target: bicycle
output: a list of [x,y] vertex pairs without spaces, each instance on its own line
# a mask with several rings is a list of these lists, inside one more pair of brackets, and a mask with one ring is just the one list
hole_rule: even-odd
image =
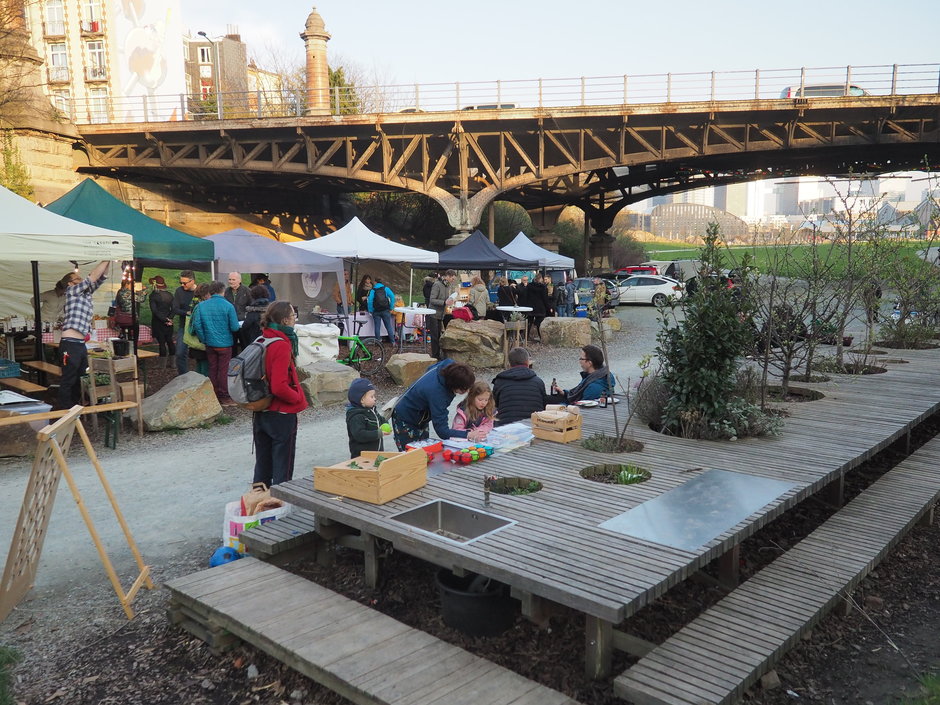
[[[374,337],[361,338],[356,334],[338,336],[338,341],[346,343],[347,349],[345,355],[338,355],[337,362],[353,367],[366,376],[372,376],[381,370],[385,364],[384,347],[380,340]],[[325,323],[336,325],[343,320],[344,316],[324,314],[320,313],[319,318]]]

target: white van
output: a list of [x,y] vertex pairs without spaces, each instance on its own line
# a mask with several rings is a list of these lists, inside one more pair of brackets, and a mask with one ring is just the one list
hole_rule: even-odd
[[684,260],[662,261],[651,261],[640,263],[644,266],[654,266],[660,275],[672,278],[682,283],[686,282],[697,275],[702,261],[695,259],[686,259]]
[[518,107],[516,103],[492,103],[488,104],[479,104],[465,106],[461,109],[465,111],[470,110],[491,110],[514,109]]
[[851,84],[847,86],[844,84],[821,84],[789,86],[782,91],[779,97],[783,98],[839,97],[852,96],[862,96],[871,95],[861,87]]

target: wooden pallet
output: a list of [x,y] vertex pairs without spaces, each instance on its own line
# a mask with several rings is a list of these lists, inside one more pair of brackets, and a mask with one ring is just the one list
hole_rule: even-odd
[[261,560],[281,565],[315,549],[318,538],[316,532],[315,518],[312,512],[295,508],[291,513],[280,519],[248,529],[240,534],[240,540],[251,555]]
[[236,636],[353,702],[371,705],[378,703],[472,705],[576,705],[576,701],[499,666],[268,563],[249,557],[165,583],[171,594],[170,619],[219,650],[229,647]]
[[733,703],[833,607],[851,600],[851,592],[922,517],[932,515],[933,505],[940,494],[940,439],[935,439],[908,457],[790,550],[641,659],[614,681],[614,693],[638,705],[709,705]]

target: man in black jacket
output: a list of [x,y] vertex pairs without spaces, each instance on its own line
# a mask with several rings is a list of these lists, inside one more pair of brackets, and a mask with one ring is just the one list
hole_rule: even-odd
[[525,348],[512,348],[508,355],[510,368],[498,374],[493,381],[493,393],[498,415],[495,425],[499,426],[529,418],[532,412],[544,410],[546,402],[545,382],[539,378],[532,369],[529,354]]

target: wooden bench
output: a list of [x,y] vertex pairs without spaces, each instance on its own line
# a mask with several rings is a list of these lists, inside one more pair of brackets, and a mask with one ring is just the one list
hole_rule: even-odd
[[318,541],[314,513],[296,508],[285,517],[247,530],[241,533],[239,538],[250,554],[258,559],[278,565],[282,565],[315,548]]
[[18,377],[10,377],[8,378],[0,378],[0,386],[15,390],[21,393],[25,394],[42,393],[47,391],[47,387],[40,385]]
[[22,366],[36,371],[55,376],[62,376],[62,367],[53,363],[37,360],[32,360],[30,361],[25,361],[21,363]]
[[169,620],[209,643],[216,651],[231,648],[239,638],[355,703],[369,704],[386,703],[477,705],[577,705],[572,699],[504,668],[273,565],[249,557],[167,582],[164,587],[170,591]]
[[933,506],[940,492],[940,437],[928,443],[888,472],[811,534],[648,654],[614,681],[614,693],[638,705],[706,705],[733,703],[832,608],[838,604],[853,605],[851,592],[921,518],[932,522]]

